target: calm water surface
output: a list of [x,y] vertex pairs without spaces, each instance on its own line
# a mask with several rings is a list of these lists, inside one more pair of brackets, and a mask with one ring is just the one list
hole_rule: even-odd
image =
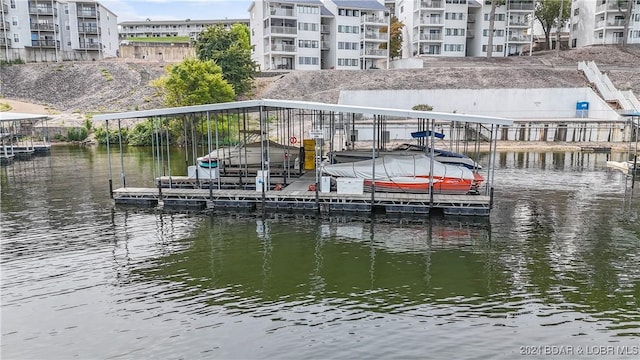
[[[536,354],[564,354],[555,358],[609,358],[637,359],[640,355],[640,201],[630,193],[630,184],[621,173],[605,168],[607,159],[621,160],[622,155],[574,153],[499,153],[494,208],[489,220],[433,217],[429,220],[387,219],[314,218],[274,216],[264,220],[253,216],[168,213],[147,209],[115,207],[108,195],[108,172],[105,149],[55,147],[50,155],[0,168],[1,202],[1,358],[6,359],[179,359],[210,358],[243,359],[357,358],[486,359],[540,358]],[[154,173],[149,151],[133,149],[125,154],[128,186],[151,186]],[[119,157],[115,155],[114,181],[119,188]],[[175,165],[183,159],[177,152]],[[175,175],[185,171],[176,166]]]

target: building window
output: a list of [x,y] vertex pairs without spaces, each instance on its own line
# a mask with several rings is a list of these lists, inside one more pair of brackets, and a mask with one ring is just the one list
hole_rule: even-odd
[[300,57],[298,58],[300,66],[301,65],[318,65],[319,61],[318,57]]
[[18,26],[18,17],[14,16],[12,18],[12,25],[14,26]]
[[576,8],[574,11],[574,16],[580,15],[579,14],[579,8]]
[[[495,21],[505,21],[505,14],[495,14],[494,17]],[[484,15],[484,19],[485,21],[489,21],[489,18],[490,14],[485,13]]]
[[[502,52],[503,50],[503,45],[493,45],[493,51],[491,52]],[[483,45],[482,47],[482,51],[485,52],[487,52],[487,45]]]
[[13,9],[17,8],[16,7],[16,2],[15,0],[11,0],[10,3],[10,7]]
[[[494,37],[503,37],[504,35],[504,30],[499,29],[495,29],[494,32]],[[484,37],[488,37],[489,31],[488,29],[484,29],[483,31],[483,35]]]
[[14,32],[13,41],[15,43],[19,43],[19,34],[15,33]]
[[465,36],[465,29],[461,28],[448,28],[446,29],[445,30],[445,35],[448,36]]

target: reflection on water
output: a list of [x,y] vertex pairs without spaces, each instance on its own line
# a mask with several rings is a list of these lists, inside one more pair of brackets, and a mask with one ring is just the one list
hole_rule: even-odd
[[[489,220],[436,217],[429,219],[353,219],[348,217],[325,219],[274,215],[264,219],[252,216],[173,213],[113,206],[107,192],[106,153],[101,149],[56,148],[52,155],[0,169],[1,200],[2,358],[362,358],[520,358],[520,347],[553,345],[628,346],[631,355],[640,340],[640,228],[638,199],[628,197],[624,177],[606,167],[609,154],[559,153],[499,153],[495,206]],[[157,171],[143,151],[126,154],[125,162],[140,172],[127,172],[127,182],[143,183]]]

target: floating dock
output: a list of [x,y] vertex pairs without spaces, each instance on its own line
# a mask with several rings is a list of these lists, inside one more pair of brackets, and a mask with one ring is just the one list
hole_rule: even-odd
[[[112,158],[109,154],[109,191],[116,204],[154,207],[161,209],[261,212],[300,212],[308,214],[407,214],[425,216],[438,212],[447,215],[489,216],[493,202],[493,186],[496,141],[500,125],[512,126],[513,120],[487,116],[306,102],[300,101],[263,99],[162,109],[95,115],[93,121],[106,121],[107,131],[111,120],[116,120],[120,130],[122,119],[138,119],[151,122],[159,129],[173,119],[181,119],[186,139],[191,132],[191,142],[184,147],[192,153],[187,152],[186,162],[193,165],[200,154],[196,150],[198,139],[206,139],[206,154],[235,138],[227,133],[212,129],[227,129],[252,130],[247,125],[259,126],[260,143],[269,144],[272,136],[280,144],[290,146],[301,142],[304,156],[292,152],[290,156],[301,156],[294,161],[305,170],[276,172],[270,161],[270,145],[261,145],[259,149],[261,170],[231,169],[223,166],[208,178],[186,172],[191,176],[154,176],[153,188],[125,185],[125,166],[121,152],[120,163],[122,187],[113,190]],[[440,193],[408,192],[384,192],[365,186],[365,176],[337,177],[335,189],[328,176],[323,176],[317,169],[330,151],[353,146],[358,137],[354,127],[356,121],[370,123],[372,157],[389,143],[386,125],[390,119],[404,119],[417,130],[430,135],[419,140],[421,146],[434,146],[436,127],[449,135],[451,146],[482,141],[491,143],[489,162],[482,167],[484,182],[477,194],[456,195]],[[171,168],[168,160],[171,149],[169,141],[160,136],[162,131],[155,131],[154,172]],[[377,181],[374,162],[369,175]],[[433,170],[420,169],[425,175]],[[267,178],[262,182],[262,176],[253,176],[255,172]],[[378,174],[387,171],[383,165]],[[195,128],[202,133],[194,136]]]
[[310,185],[315,185],[315,174],[311,172],[297,178],[288,179],[292,182],[276,191],[274,185],[278,178],[271,178],[271,184],[262,189],[256,189],[256,184],[246,182],[243,189],[233,188],[237,179],[221,178],[220,184],[225,184],[225,188],[216,188],[218,179],[200,180],[200,188],[194,180],[183,177],[171,177],[173,188],[166,188],[169,177],[156,178],[157,188],[120,188],[113,191],[113,197],[116,204],[184,210],[243,211],[249,212],[258,211],[301,212],[325,214],[355,213],[420,214],[428,215],[434,210],[450,215],[489,216],[492,197],[484,195],[457,195],[418,193],[409,193],[365,192],[361,194],[346,194],[335,191],[323,192],[310,189]]

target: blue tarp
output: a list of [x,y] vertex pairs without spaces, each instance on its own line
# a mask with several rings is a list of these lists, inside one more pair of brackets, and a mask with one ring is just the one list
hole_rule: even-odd
[[[421,131],[417,132],[412,132],[411,134],[412,138],[422,138],[432,136],[432,132],[430,131]],[[441,133],[433,132],[433,135],[437,138],[442,139],[446,136],[445,135]]]

